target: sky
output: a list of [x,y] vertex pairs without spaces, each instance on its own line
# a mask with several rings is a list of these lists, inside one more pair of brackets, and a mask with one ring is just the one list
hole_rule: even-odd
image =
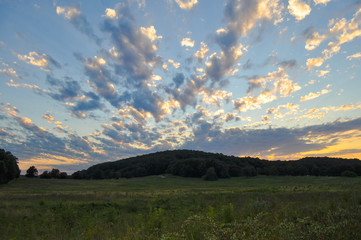
[[155,0],[112,0],[67,1],[53,0],[0,0],[0,147],[13,153],[19,160],[19,167],[24,171],[33,164],[39,171],[54,168],[70,172],[85,169],[95,164],[153,152],[176,149],[191,149],[237,156],[249,156],[272,160],[293,160],[308,156],[323,156],[353,158],[361,158],[361,67],[361,0]]

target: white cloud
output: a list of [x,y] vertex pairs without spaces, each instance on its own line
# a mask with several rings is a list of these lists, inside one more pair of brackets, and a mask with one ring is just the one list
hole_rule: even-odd
[[321,70],[316,72],[318,72],[318,76],[317,74],[318,77],[323,77],[331,71],[328,70]]
[[36,93],[40,94],[45,93],[49,93],[49,91],[48,90],[44,90],[40,88],[40,87],[36,85],[32,85],[23,83],[15,83],[11,78],[10,83],[6,83],[8,86],[18,88],[18,87],[27,88],[32,90]]
[[148,37],[152,42],[153,42],[158,39],[162,39],[162,36],[158,36],[156,33],[156,28],[155,30],[154,26],[151,26],[147,28],[143,27],[140,28],[141,33]]
[[178,69],[180,67],[180,63],[178,62],[173,61],[175,60],[169,59],[168,62],[173,65],[174,68]]
[[75,7],[63,7],[57,6],[56,11],[58,15],[64,15],[65,18],[69,20],[71,20],[80,15],[81,13],[79,9]]
[[117,18],[117,14],[115,10],[116,9],[106,8],[105,12],[105,16],[111,19]]
[[333,20],[330,21],[330,28],[323,36],[317,33],[313,33],[306,42],[305,48],[308,50],[312,50],[316,48],[323,41],[329,38],[336,36],[336,40],[332,41],[327,44],[327,48],[322,51],[322,55],[320,57],[307,59],[306,65],[308,70],[310,70],[314,67],[320,67],[327,60],[333,57],[333,55],[339,52],[341,48],[341,45],[352,41],[356,38],[361,36],[361,7],[354,15],[352,19],[348,22],[344,18],[337,21]]
[[283,97],[287,97],[288,96],[292,93],[301,89],[301,88],[297,83],[293,83],[293,81],[289,79],[289,75],[285,72],[283,68],[279,68],[278,71],[276,71],[269,73],[265,76],[258,77],[254,77],[249,79],[249,87],[247,91],[249,93],[250,93],[259,88],[273,90],[271,91],[275,94],[279,94]]
[[345,104],[347,105],[343,105],[339,107],[332,106],[328,107],[324,107],[320,109],[327,112],[330,111],[348,111],[352,110],[361,109],[361,103],[360,105],[356,105],[356,106],[352,104]]
[[6,68],[4,69],[0,69],[0,73],[2,73],[8,75],[10,77],[15,78],[19,78],[19,77],[14,69],[10,68]]
[[198,59],[198,61],[202,61],[205,57],[209,51],[207,44],[206,44],[203,42],[201,42],[201,49],[199,50],[195,53],[195,57],[199,58]]
[[330,90],[324,89],[322,91],[318,92],[315,93],[311,92],[308,94],[304,96],[301,96],[300,100],[301,102],[310,100],[320,97],[322,95],[326,94],[330,92]]
[[315,4],[316,5],[321,4],[328,5],[326,4],[332,0],[313,0]]
[[303,20],[306,16],[310,14],[311,10],[311,7],[306,3],[301,0],[289,0],[289,4],[288,7],[290,14],[294,16],[298,21]]
[[353,59],[357,59],[361,58],[361,52],[357,53],[356,53],[352,55],[346,57],[347,59],[351,61]]
[[188,10],[192,9],[198,2],[198,0],[175,0],[175,1],[181,9]]
[[181,46],[190,47],[194,47],[195,41],[193,40],[192,42],[191,38],[183,38],[181,42]]
[[[156,41],[156,40],[164,38],[162,36],[158,36],[156,33],[156,28],[155,30],[154,26],[151,26],[147,28],[143,27],[140,28],[140,32],[144,35],[152,42]],[[157,45],[153,44],[152,47],[155,52],[158,48]]]
[[41,54],[34,52],[29,52],[29,55],[21,55],[19,54],[17,55],[18,59],[26,62],[29,64],[40,67],[42,70],[46,70],[49,64],[47,60],[47,58],[48,58],[46,54]]
[[268,103],[273,101],[277,99],[277,96],[276,96],[269,91],[264,91],[259,94],[260,95],[254,96],[248,96],[237,99],[239,100],[234,100],[232,101],[235,108],[242,112],[245,112],[249,110],[260,109],[262,104]]
[[225,6],[225,15],[226,27],[216,31],[216,40],[222,51],[217,54],[212,54],[206,64],[207,68],[206,69],[207,76],[214,82],[218,82],[226,75],[234,73],[234,65],[248,48],[239,43],[239,39],[246,36],[253,28],[262,26],[265,23],[272,21],[275,25],[282,21],[283,21],[282,15],[283,5],[279,0],[255,0],[253,1],[228,1]]

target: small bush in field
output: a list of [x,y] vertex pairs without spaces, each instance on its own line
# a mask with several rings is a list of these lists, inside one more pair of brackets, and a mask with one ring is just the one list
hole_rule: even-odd
[[346,177],[357,177],[358,176],[355,172],[348,170],[344,171],[341,173],[341,176]]
[[203,177],[204,180],[210,181],[214,181],[218,180],[218,177],[214,167],[210,167],[210,169],[209,167],[206,173]]

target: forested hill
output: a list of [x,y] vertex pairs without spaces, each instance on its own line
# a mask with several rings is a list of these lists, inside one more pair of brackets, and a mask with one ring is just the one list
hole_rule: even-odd
[[154,153],[125,159],[112,162],[108,162],[95,165],[85,170],[75,172],[72,176],[79,179],[85,178],[90,179],[118,178],[122,177],[126,178],[139,177],[151,175],[171,174],[186,177],[202,177],[207,180],[215,180],[219,178],[225,178],[241,176],[272,175],[280,175],[278,176],[290,175],[299,176],[299,175],[332,176],[361,176],[361,161],[357,159],[348,159],[321,157],[309,157],[294,161],[274,161],[262,160],[258,158],[228,156],[220,154],[189,150],[174,150]]

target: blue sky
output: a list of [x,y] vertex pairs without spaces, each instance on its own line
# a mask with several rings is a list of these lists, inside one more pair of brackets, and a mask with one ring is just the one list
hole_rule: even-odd
[[218,1],[186,0],[72,1],[20,1],[0,0],[0,146],[17,156],[22,171],[35,164],[40,171],[55,167],[65,171],[81,170],[99,162],[110,161],[151,152],[173,149],[193,149],[242,156],[254,156],[272,160],[276,159],[287,160],[310,156],[329,156],[361,158],[361,100],[359,92],[361,88],[360,74],[361,48],[361,5],[360,1],[322,0],[238,0]]

